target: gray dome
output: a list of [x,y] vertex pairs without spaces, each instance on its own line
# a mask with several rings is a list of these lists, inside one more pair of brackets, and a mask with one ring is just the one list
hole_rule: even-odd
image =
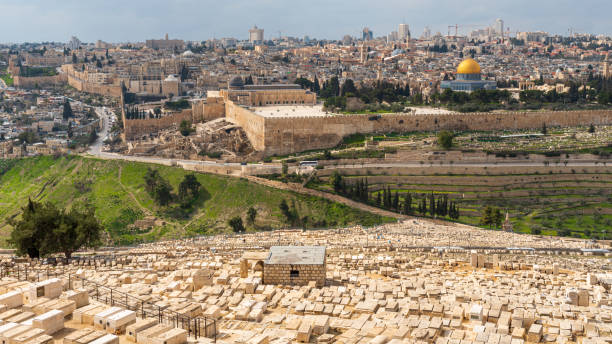
[[228,85],[230,87],[235,88],[239,88],[244,86],[244,81],[241,76],[235,76],[235,77],[231,79]]

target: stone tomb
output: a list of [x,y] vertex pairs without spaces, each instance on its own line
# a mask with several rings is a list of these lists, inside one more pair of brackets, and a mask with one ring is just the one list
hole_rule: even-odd
[[325,285],[326,273],[326,248],[323,246],[274,246],[270,248],[270,254],[264,263],[263,280],[263,284],[284,285],[308,285],[311,281],[315,282],[317,287],[321,287]]

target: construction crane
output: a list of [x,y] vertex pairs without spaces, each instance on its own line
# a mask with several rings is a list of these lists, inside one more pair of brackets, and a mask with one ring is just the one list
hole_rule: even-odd
[[487,27],[487,25],[473,24],[466,24],[462,25],[456,24],[454,25],[449,25],[448,28],[448,37],[450,37],[451,29],[454,28],[455,30],[455,35],[453,36],[457,37],[458,35],[458,29],[461,28],[466,28],[483,27]]

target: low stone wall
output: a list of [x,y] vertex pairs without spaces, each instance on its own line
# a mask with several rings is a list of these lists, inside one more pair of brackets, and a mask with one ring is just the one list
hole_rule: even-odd
[[[298,285],[300,286],[307,285],[312,281],[316,282],[317,287],[321,287],[325,285],[326,273],[326,264],[316,265],[309,265],[269,264],[264,264],[263,279],[263,284],[282,285]],[[292,271],[298,272],[292,276]]]

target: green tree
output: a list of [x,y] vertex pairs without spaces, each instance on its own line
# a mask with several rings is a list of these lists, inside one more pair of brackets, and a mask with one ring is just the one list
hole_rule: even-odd
[[403,212],[405,214],[412,214],[412,197],[410,193],[407,193],[404,199]]
[[27,255],[33,258],[43,257],[56,253],[63,253],[66,258],[70,258],[73,252],[85,246],[92,247],[99,244],[102,227],[95,217],[93,208],[89,207],[85,210],[72,209],[68,212],[59,209],[53,204],[48,202],[43,204],[29,200],[27,205],[23,208],[20,220],[12,219],[8,221],[13,228],[9,241],[17,250],[18,254]]
[[247,211],[247,223],[248,221],[249,225],[253,225],[255,222],[255,221],[257,214],[257,210],[253,207],[249,207],[249,208]]
[[330,178],[330,183],[334,189],[335,193],[341,193],[344,191],[343,188],[343,178],[338,171],[334,171]]
[[179,185],[178,192],[179,199],[184,203],[188,202],[197,198],[200,192],[201,187],[201,183],[197,179],[197,177],[193,174],[189,174],[184,176],[184,178]]
[[541,130],[541,134],[546,135],[547,133],[547,128],[545,123],[543,123],[542,126]]
[[593,124],[590,124],[589,129],[588,127],[588,131],[589,133],[593,133],[595,132],[595,128]]
[[237,216],[232,218],[228,221],[228,223],[229,225],[235,233],[244,232],[245,230],[241,217]]
[[173,190],[171,186],[168,181],[162,178],[157,184],[153,196],[155,201],[158,205],[163,206],[170,204],[173,198],[172,193]]
[[148,168],[146,173],[144,177],[145,183],[145,189],[153,198],[156,203],[161,206],[165,206],[169,204],[172,200],[172,191],[173,191],[172,187],[167,180],[162,177],[156,169]]
[[183,136],[187,136],[191,133],[195,131],[192,126],[190,122],[186,120],[182,120],[179,126],[179,130],[180,132]]
[[451,148],[453,144],[453,140],[454,136],[451,132],[445,130],[438,133],[438,145],[443,148],[445,149],[449,149]]
[[502,213],[500,209],[499,208],[495,208],[493,213],[493,217],[495,228],[500,228],[503,220],[504,218]]
[[283,199],[280,204],[279,207],[280,210],[284,217],[285,217],[286,221],[292,223],[293,221],[293,213],[291,212],[286,200],[284,199]]
[[288,174],[288,166],[286,162],[283,162],[282,165],[282,175],[285,176]]
[[66,99],[63,106],[63,119],[66,120],[72,117],[74,117],[72,109],[69,101]]

